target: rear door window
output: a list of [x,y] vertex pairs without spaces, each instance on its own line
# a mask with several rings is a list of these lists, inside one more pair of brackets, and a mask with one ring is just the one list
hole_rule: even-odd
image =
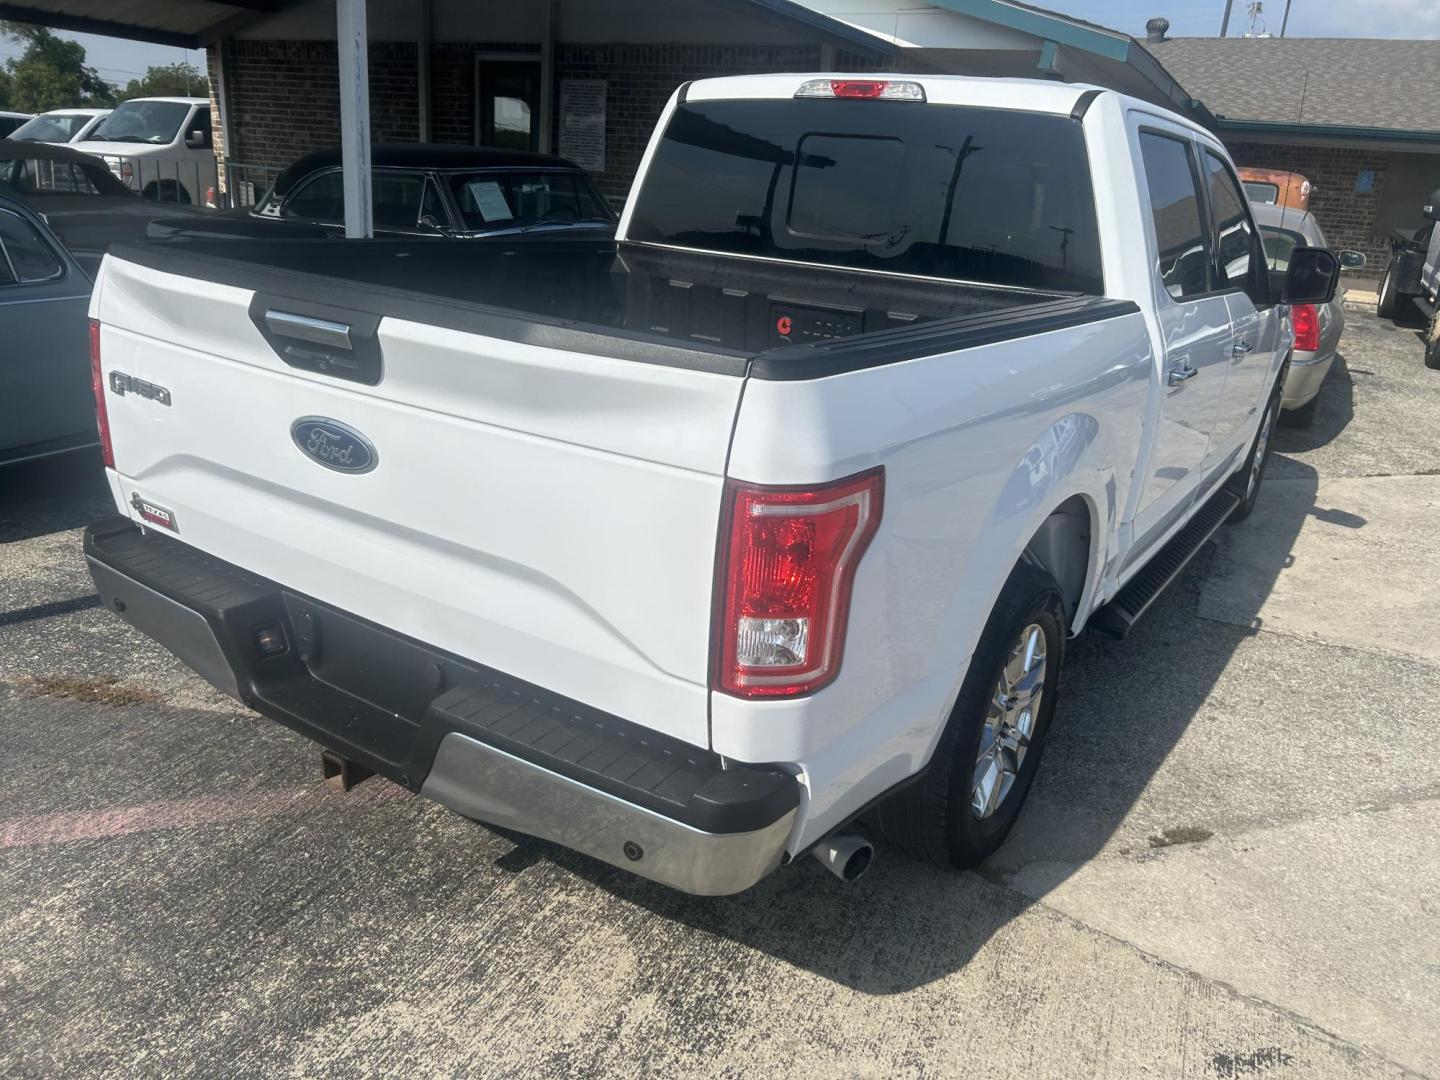
[[1158,257],[1157,271],[1167,292],[1177,300],[1202,295],[1210,291],[1210,246],[1202,223],[1199,181],[1188,140],[1143,130],[1139,139]]
[[1065,116],[909,102],[831,100],[689,102],[676,109],[635,197],[628,234],[630,240],[1048,290],[1100,294],[1103,286],[1091,177],[1081,125]]
[[285,202],[283,216],[287,218],[326,223],[335,223],[343,220],[344,209],[343,179],[340,170],[332,170],[320,174],[304,182]]
[[19,284],[48,280],[62,274],[63,267],[58,257],[36,230],[15,214],[0,209],[0,284]]

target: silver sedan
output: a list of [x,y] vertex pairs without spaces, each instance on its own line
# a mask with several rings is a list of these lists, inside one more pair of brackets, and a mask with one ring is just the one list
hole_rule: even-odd
[[[1335,298],[1327,305],[1296,305],[1292,312],[1296,343],[1282,396],[1283,419],[1288,423],[1306,427],[1313,421],[1322,384],[1333,362],[1344,327],[1344,319],[1341,290],[1337,290]],[[1312,213],[1275,205],[1252,204],[1252,210],[1262,239],[1268,265],[1271,271],[1285,272],[1291,251],[1297,246],[1330,247]],[[1358,253],[1348,253],[1347,265],[1355,266]]]

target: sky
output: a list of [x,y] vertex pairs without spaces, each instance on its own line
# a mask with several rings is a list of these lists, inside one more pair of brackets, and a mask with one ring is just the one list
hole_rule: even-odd
[[[143,75],[148,67],[165,65],[187,60],[203,71],[205,67],[205,55],[203,50],[185,50],[175,46],[155,45],[93,35],[64,33],[60,35],[81,42],[86,49],[88,64],[97,69],[100,75],[108,81],[121,84]],[[24,48],[12,39],[0,39],[0,61],[20,55]]]
[[[1287,36],[1440,38],[1440,0],[1291,0]],[[1225,6],[1224,0],[1029,0],[1034,3],[1144,38],[1144,24],[1151,16],[1162,15],[1171,21],[1171,36],[1217,36]],[[86,45],[88,62],[107,80],[121,84],[144,73],[147,67],[187,60],[204,70],[204,52],[81,34],[69,35]],[[1265,0],[1258,25],[1278,36],[1285,10],[1285,0]],[[1230,29],[1232,35],[1243,33],[1248,24],[1248,0],[1234,0]],[[20,52],[15,42],[0,39],[0,62]]]
[[[1286,36],[1343,37],[1440,38],[1440,0],[1291,0]],[[1171,22],[1170,36],[1218,36],[1225,6],[1224,0],[1029,0],[1031,2],[1143,38],[1145,22],[1152,16],[1164,16]],[[1263,8],[1256,26],[1278,36],[1286,8],[1286,0],[1262,0]],[[1229,29],[1231,36],[1243,33],[1248,26],[1248,0],[1234,0]]]

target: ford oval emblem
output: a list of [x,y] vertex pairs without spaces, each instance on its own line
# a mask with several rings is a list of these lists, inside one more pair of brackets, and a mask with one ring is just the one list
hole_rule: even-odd
[[362,434],[345,424],[329,418],[313,416],[297,419],[291,426],[292,439],[302,452],[321,465],[336,471],[349,474],[361,474],[373,470],[378,462],[378,454],[373,444]]

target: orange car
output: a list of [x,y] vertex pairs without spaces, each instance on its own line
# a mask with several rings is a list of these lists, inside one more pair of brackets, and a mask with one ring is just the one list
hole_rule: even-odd
[[1299,173],[1253,167],[1238,167],[1238,174],[1249,199],[1256,204],[1275,204],[1301,210],[1308,210],[1309,197],[1315,189],[1310,181]]

